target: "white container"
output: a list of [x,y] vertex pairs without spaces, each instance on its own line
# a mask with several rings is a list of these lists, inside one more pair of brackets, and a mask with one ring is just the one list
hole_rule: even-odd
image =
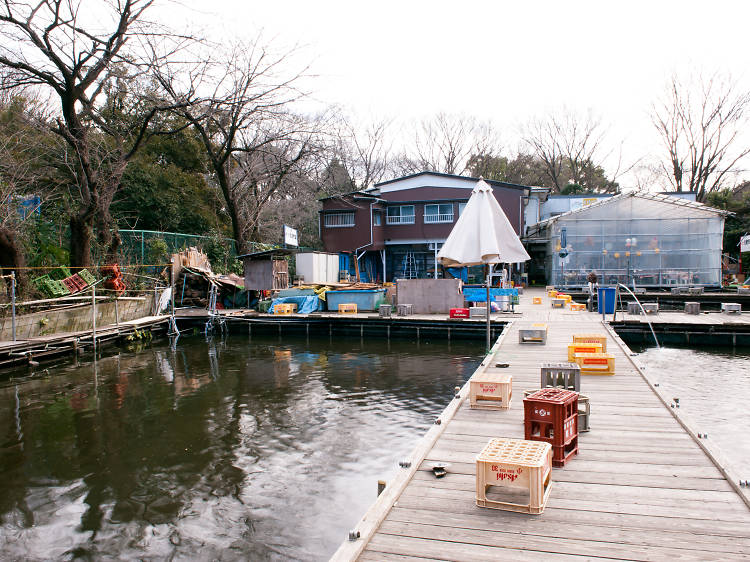
[[296,253],[296,275],[302,277],[304,284],[318,284],[337,283],[339,279],[339,254],[320,252]]

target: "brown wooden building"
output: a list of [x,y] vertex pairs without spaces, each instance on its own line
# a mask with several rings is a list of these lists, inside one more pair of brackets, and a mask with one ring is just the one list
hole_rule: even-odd
[[[367,280],[391,281],[396,278],[411,278],[442,277],[443,273],[436,260],[437,253],[458,219],[478,179],[469,177],[429,172],[424,172],[380,183],[369,189],[323,199],[319,220],[320,235],[326,251],[350,254],[359,260],[360,270]],[[524,203],[530,192],[530,187],[489,180],[495,196],[518,235],[524,234]]]

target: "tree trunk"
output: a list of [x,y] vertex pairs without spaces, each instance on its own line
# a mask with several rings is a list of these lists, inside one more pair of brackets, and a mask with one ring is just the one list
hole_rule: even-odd
[[70,266],[75,270],[86,268],[91,266],[91,251],[93,235],[92,219],[86,216],[75,215],[70,218]]
[[[27,278],[24,255],[19,246],[15,232],[6,227],[0,228],[0,267],[3,275],[9,275],[11,271],[15,273],[16,281],[16,295],[25,289]],[[11,296],[11,285],[10,280],[6,280],[6,285],[9,301]]]
[[97,215],[96,221],[97,231],[97,241],[104,254],[104,263],[116,263],[118,260],[118,251],[122,241],[120,236],[116,229],[113,221],[108,209],[100,209]]

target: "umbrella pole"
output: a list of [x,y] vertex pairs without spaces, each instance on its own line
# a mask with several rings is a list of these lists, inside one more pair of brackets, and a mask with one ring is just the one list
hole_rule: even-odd
[[486,264],[486,333],[486,352],[488,355],[491,347],[490,343],[491,321],[490,316],[491,312],[490,297],[490,266]]

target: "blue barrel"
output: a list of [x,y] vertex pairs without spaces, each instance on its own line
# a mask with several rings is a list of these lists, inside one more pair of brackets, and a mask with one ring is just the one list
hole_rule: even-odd
[[607,287],[598,287],[598,313],[600,314],[604,313],[609,314],[613,314],[615,311],[615,288]]

